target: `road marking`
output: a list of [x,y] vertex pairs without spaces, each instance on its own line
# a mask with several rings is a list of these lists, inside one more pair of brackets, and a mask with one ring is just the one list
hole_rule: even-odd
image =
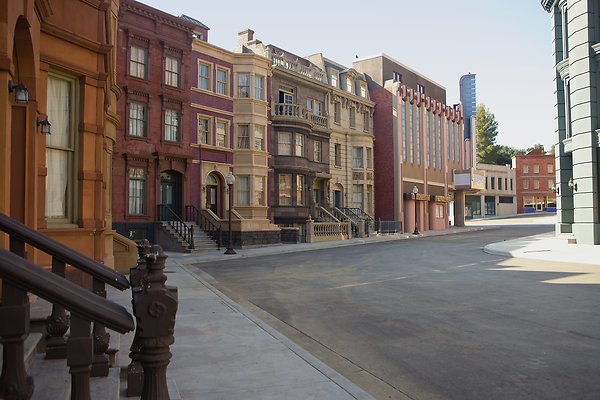
[[413,275],[408,275],[410,276],[405,276],[376,281],[359,283],[353,284],[344,285],[336,287],[330,288],[328,289],[338,289],[355,287],[381,283],[409,278],[415,276]]

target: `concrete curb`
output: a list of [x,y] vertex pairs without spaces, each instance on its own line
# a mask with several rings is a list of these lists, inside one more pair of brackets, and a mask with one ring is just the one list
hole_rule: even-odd
[[256,316],[239,304],[235,302],[217,289],[195,272],[189,269],[183,264],[176,260],[172,260],[173,263],[193,277],[217,296],[222,301],[232,309],[237,311],[265,332],[283,345],[335,384],[354,398],[358,400],[375,400],[372,396],[324,363],[281,333]]

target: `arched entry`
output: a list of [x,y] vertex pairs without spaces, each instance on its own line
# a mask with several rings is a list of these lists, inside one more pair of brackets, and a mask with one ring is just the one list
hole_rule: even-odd
[[333,203],[334,207],[339,208],[343,207],[344,206],[343,201],[343,186],[340,184],[335,184],[333,187]]
[[177,215],[181,216],[181,206],[182,188],[181,186],[182,178],[179,172],[173,170],[169,170],[160,173],[160,203],[166,205],[174,211]]
[[221,216],[221,211],[222,207],[221,202],[221,190],[220,179],[218,175],[213,172],[207,176],[206,187],[206,209],[210,209],[216,216]]
[[15,67],[15,74],[12,78],[14,84],[22,83],[28,88],[30,104],[16,104],[13,96],[9,96],[11,105],[10,142],[9,148],[10,158],[10,182],[7,187],[2,189],[10,191],[10,207],[9,212],[12,217],[22,222],[28,222],[26,217],[29,212],[33,212],[34,205],[26,197],[27,178],[25,172],[33,169],[26,166],[28,160],[27,151],[34,148],[36,127],[31,121],[31,110],[38,108],[35,103],[36,93],[36,84],[33,45],[30,30],[30,25],[24,16],[20,16],[15,26],[13,46],[12,61]]

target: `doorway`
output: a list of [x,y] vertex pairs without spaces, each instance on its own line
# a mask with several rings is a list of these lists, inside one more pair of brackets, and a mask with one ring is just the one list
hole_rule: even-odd
[[212,211],[216,215],[220,217],[221,216],[219,210],[220,206],[219,197],[220,199],[219,190],[219,180],[214,174],[210,174],[207,178],[206,191],[206,208]]
[[166,171],[160,173],[160,203],[166,205],[179,216],[181,216],[181,174],[175,171]]

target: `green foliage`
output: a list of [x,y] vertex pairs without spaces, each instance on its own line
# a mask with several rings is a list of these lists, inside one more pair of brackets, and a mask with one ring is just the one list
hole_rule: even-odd
[[486,108],[484,104],[479,104],[476,109],[476,124],[477,146],[477,156],[478,162],[491,164],[495,163],[495,143],[498,132],[498,124],[493,113],[492,113]]
[[541,150],[545,153],[544,145],[539,143],[537,144],[536,144],[532,147],[527,148],[526,152],[528,152],[532,150],[537,149]]

